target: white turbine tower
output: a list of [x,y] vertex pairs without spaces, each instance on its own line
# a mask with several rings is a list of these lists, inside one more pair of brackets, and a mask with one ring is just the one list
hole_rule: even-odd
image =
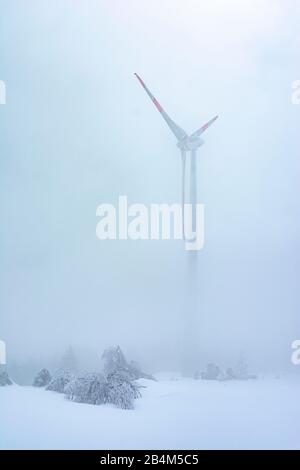
[[[215,121],[219,117],[216,116],[190,135],[189,135],[169,117],[160,104],[152,94],[138,74],[136,72],[135,75],[158,110],[170,129],[177,139],[177,145],[181,152],[182,166],[182,208],[183,236],[185,239],[185,217],[184,210],[186,202],[186,181],[188,181],[189,195],[188,201],[192,206],[194,212],[197,201],[197,151],[204,143],[201,136]],[[191,251],[189,254],[189,263],[188,280],[190,307],[193,311],[194,315],[185,315],[185,335],[184,347],[185,355],[184,374],[189,375],[192,371],[194,366],[193,359],[196,355],[197,344],[196,333],[196,320],[195,315],[197,311],[197,251]],[[195,216],[192,220],[195,221]]]

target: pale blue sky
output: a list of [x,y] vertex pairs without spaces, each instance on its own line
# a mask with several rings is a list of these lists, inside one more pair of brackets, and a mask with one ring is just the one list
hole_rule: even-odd
[[137,1],[0,0],[0,79],[6,82],[8,103],[0,108],[1,159],[0,164],[1,257],[0,336],[8,343],[8,353],[32,355],[35,350],[63,349],[68,343],[100,349],[110,343],[120,343],[125,349],[150,361],[161,355],[168,361],[178,353],[183,309],[189,306],[185,255],[180,242],[100,242],[95,235],[97,205],[103,202],[115,203],[120,195],[127,195],[131,202],[180,202],[180,157],[174,139],[132,74],[138,72],[175,121],[188,131],[193,131],[217,113],[220,120],[206,133],[198,167],[199,199],[206,206],[205,248],[199,255],[199,340],[208,360],[215,355],[233,354],[243,347],[269,366],[272,361],[280,367],[289,367],[290,342],[300,336],[298,280],[299,276],[299,128],[300,106],[291,105],[292,81],[300,79],[299,56],[300,5],[293,1],[261,0],[200,2],[195,0]]

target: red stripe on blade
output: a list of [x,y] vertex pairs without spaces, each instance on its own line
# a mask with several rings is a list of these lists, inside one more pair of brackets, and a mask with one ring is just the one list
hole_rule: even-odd
[[163,110],[163,109],[157,100],[153,97],[153,102],[159,111],[160,112],[164,111]]

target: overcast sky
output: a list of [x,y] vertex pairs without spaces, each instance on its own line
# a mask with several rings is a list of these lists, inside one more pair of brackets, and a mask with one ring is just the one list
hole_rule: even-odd
[[184,0],[171,0],[144,2],[137,0],[0,0],[0,79],[6,82],[7,104],[0,106],[0,126],[1,150],[0,169],[1,253],[0,338],[7,342],[7,357],[24,358],[59,353],[70,343],[77,349],[91,348],[99,352],[109,344],[120,344],[127,353],[157,367],[174,367],[179,360],[183,319],[192,307],[186,254],[180,241],[101,241],[96,238],[96,207],[103,202],[116,204],[119,195],[127,195],[130,202],[151,203],[180,202],[180,156],[174,138],[133,75],[137,71],[174,120],[189,133],[195,130],[218,113],[221,117],[205,134],[198,165],[199,201],[205,205],[205,247],[199,254],[196,284],[198,300],[197,313],[199,347],[203,361],[232,359],[242,349],[262,367],[288,368],[290,363],[290,343],[300,336],[299,305],[299,238],[300,232],[299,189],[299,128],[300,106],[291,105],[292,82],[300,78],[299,55],[300,2],[294,1],[264,0]]

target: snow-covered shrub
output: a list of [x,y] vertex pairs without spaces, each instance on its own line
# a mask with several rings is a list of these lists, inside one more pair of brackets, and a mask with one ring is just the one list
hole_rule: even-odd
[[125,409],[134,409],[134,400],[141,396],[138,386],[133,382],[123,373],[119,371],[115,371],[115,372],[107,376],[106,391],[106,402],[108,403],[115,404],[117,407]]
[[36,376],[33,382],[33,386],[38,387],[44,387],[48,385],[50,383],[51,379],[51,375],[48,369],[43,368],[43,369],[40,370]]
[[245,354],[241,354],[238,360],[237,365],[235,368],[229,367],[226,369],[224,376],[221,380],[243,380],[256,379],[256,376],[248,373],[248,367],[246,359],[244,355]]
[[234,380],[236,377],[234,372],[232,368],[230,367],[226,369],[226,380]]
[[208,363],[207,366],[206,371],[201,374],[202,379],[207,380],[218,380],[220,373],[220,368],[216,365],[213,363]]
[[65,390],[66,396],[69,400],[81,403],[85,403],[97,405],[101,404],[106,403],[106,380],[103,375],[99,374],[85,374],[87,375],[79,376],[74,378],[65,386]]
[[12,382],[9,377],[7,372],[5,371],[0,371],[0,386],[12,385]]
[[50,382],[46,388],[46,390],[55,391],[60,393],[64,393],[65,387],[73,378],[73,376],[70,372],[63,369],[58,369],[54,374]]
[[139,387],[127,378],[126,374],[115,372],[108,375],[106,379],[102,374],[88,374],[74,378],[65,386],[66,397],[70,400],[81,403],[85,403],[97,405],[108,403],[113,404],[120,408],[127,409],[133,409],[134,405],[132,401],[140,396]]
[[238,360],[237,365],[234,372],[235,378],[239,380],[243,380],[256,379],[256,376],[254,375],[250,375],[248,371],[248,366],[246,358],[244,354],[242,353],[241,353]]
[[242,353],[241,353],[238,360],[235,371],[235,374],[236,378],[240,379],[244,379],[247,378],[248,374],[248,366],[245,355]]

